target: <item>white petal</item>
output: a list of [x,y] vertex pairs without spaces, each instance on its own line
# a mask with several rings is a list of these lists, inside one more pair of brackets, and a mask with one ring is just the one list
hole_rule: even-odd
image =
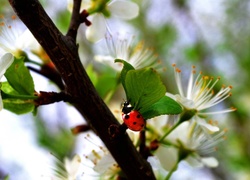
[[102,39],[103,38],[104,38],[107,28],[106,29],[106,24],[104,16],[101,14],[96,14],[92,16],[91,16],[90,20],[92,24],[87,28],[86,33],[86,38],[91,42],[96,42]]
[[188,143],[190,140],[188,135],[189,131],[189,123],[190,122],[186,121],[182,123],[174,130],[168,135],[168,140],[169,140],[174,143],[175,143],[176,145],[177,141],[181,141],[184,145],[188,146],[190,144]]
[[9,67],[13,62],[14,61],[14,57],[11,53],[7,53],[3,55],[0,60],[0,80],[4,74]]
[[32,34],[27,28],[16,40],[15,45],[16,48],[22,50],[25,48],[29,47],[32,51],[37,51],[38,49],[40,50],[41,45],[38,43]]
[[178,153],[176,148],[171,147],[167,147],[163,146],[160,145],[158,149],[156,151],[155,156],[157,156],[157,157],[160,161],[163,168],[168,171],[172,169],[176,162],[178,157]]
[[67,0],[67,9],[71,12],[72,12],[73,6],[73,0]]
[[147,160],[150,164],[153,170],[155,175],[157,178],[158,179],[162,179],[163,177],[167,177],[166,176],[168,173],[169,172],[165,170],[162,166],[159,160],[156,156],[149,156]]
[[190,156],[188,156],[185,160],[189,165],[195,168],[200,168],[204,167],[204,165],[201,161],[201,160],[200,156],[197,155],[196,157]]
[[178,95],[176,95],[176,101],[177,101],[182,104],[182,105],[188,109],[194,109],[195,108],[195,104],[194,101],[188,99],[182,96]]
[[67,172],[70,177],[75,178],[76,176],[81,163],[81,159],[79,155],[76,154],[71,161],[69,159],[65,158],[65,168]]
[[203,163],[205,165],[209,167],[217,167],[219,164],[218,160],[216,158],[212,157],[208,157],[204,158],[205,157],[201,158],[201,160]]
[[115,164],[116,164],[115,160],[114,159],[110,153],[102,157],[102,159],[95,165],[93,169],[97,172],[101,174],[108,170],[109,168]]
[[165,95],[175,100],[176,100],[176,96],[173,94],[167,92]]
[[111,13],[111,15],[121,18],[125,20],[133,19],[134,18],[138,16],[139,12],[139,8],[137,4],[133,2],[120,0],[116,0],[118,1],[113,1],[109,4],[108,5],[108,9]]
[[207,123],[204,119],[200,118],[197,116],[195,116],[195,119],[197,123],[201,126],[205,128],[211,132],[216,132],[220,130],[219,127],[211,125],[212,124]]

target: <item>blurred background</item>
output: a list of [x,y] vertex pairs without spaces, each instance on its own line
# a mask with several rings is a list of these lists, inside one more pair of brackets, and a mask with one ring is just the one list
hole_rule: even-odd
[[[228,98],[220,107],[236,107],[237,111],[229,114],[217,116],[214,120],[218,122],[219,127],[228,129],[227,138],[219,147],[215,155],[219,160],[220,166],[214,169],[194,169],[182,163],[179,171],[173,175],[173,179],[204,179],[213,180],[236,179],[245,180],[250,179],[250,123],[249,119],[250,99],[250,7],[250,2],[245,0],[134,0],[140,7],[140,13],[137,18],[127,22],[114,19],[109,19],[108,24],[112,33],[130,33],[135,35],[137,40],[143,40],[148,47],[152,47],[166,68],[161,74],[169,92],[177,92],[173,76],[173,70],[171,66],[174,62],[182,70],[184,79],[188,78],[192,65],[196,66],[197,71],[201,71],[205,74],[216,77],[221,77],[221,84],[232,85],[232,97]],[[9,174],[9,179],[24,179],[29,180],[50,177],[49,172],[52,168],[55,157],[62,160],[66,156],[70,158],[76,153],[85,154],[89,151],[86,147],[93,143],[86,142],[86,133],[75,136],[71,133],[70,129],[77,125],[85,123],[83,119],[73,107],[64,103],[57,103],[39,108],[36,116],[29,114],[18,116],[4,110],[0,112],[0,179]],[[85,39],[85,24],[79,30],[78,40],[80,56],[84,66],[95,72],[96,77],[105,79],[102,74],[109,74],[108,78],[115,82],[115,72],[108,67],[94,60],[94,55],[107,51],[103,41],[92,44]],[[67,9],[67,1],[42,0],[41,2],[52,19],[61,31],[65,33],[69,24],[70,13]],[[32,73],[35,83],[36,91],[60,91],[55,85],[36,73]],[[7,18],[14,14],[7,0],[0,0],[0,12]],[[109,92],[99,84],[97,88],[103,97]],[[124,97],[114,96],[114,101],[122,102]],[[120,109],[119,103],[114,109]],[[98,140],[95,146],[101,145]]]

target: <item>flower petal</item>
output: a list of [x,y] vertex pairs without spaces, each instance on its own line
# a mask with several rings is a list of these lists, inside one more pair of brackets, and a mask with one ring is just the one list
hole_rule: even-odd
[[156,156],[149,156],[147,160],[150,164],[154,172],[154,173],[157,178],[158,179],[162,179],[167,176],[168,172],[168,171],[165,170],[162,166],[159,160]]
[[170,171],[172,169],[176,162],[178,158],[178,152],[176,148],[171,147],[167,147],[160,145],[158,149],[156,151],[155,155],[160,161],[162,166],[165,170]]
[[107,7],[109,11],[110,11],[112,15],[125,20],[129,20],[134,18],[138,16],[139,12],[139,8],[137,4],[133,2],[120,0],[116,0],[118,1],[112,1]]
[[191,100],[186,98],[186,97],[181,96],[178,94],[174,96],[176,96],[176,101],[178,102],[188,109],[194,109],[195,108],[195,104],[194,101]]
[[0,80],[4,74],[9,67],[13,62],[14,61],[14,57],[11,53],[7,53],[3,55],[0,60]]
[[197,116],[194,117],[197,123],[201,126],[205,128],[211,132],[216,132],[220,130],[219,127],[211,125],[212,124],[207,123],[204,119],[200,118]]
[[189,165],[195,168],[200,168],[204,167],[204,165],[201,161],[201,158],[197,153],[194,158],[194,156],[188,156],[185,160]]
[[174,143],[175,144],[179,141],[180,141],[184,144],[190,148],[189,146],[190,144],[189,145],[190,137],[188,135],[190,127],[189,129],[190,122],[186,121],[182,123],[174,130],[168,135],[168,140]]
[[75,178],[79,169],[81,163],[81,159],[79,155],[76,154],[72,159],[72,160],[67,159],[69,158],[65,158],[65,168],[68,174],[68,176],[72,178],[73,179]]
[[109,169],[112,165],[116,164],[115,160],[114,159],[110,153],[102,157],[102,159],[95,165],[93,169],[97,172],[101,174],[108,170],[108,167]]
[[86,38],[91,42],[96,42],[102,39],[103,38],[104,38],[107,28],[106,29],[106,24],[104,16],[101,14],[96,14],[92,16],[91,15],[90,21],[92,22],[91,26],[87,28],[86,33]]
[[218,160],[216,158],[212,157],[205,157],[201,158],[201,160],[203,163],[205,165],[212,168],[215,167],[217,167],[219,164]]

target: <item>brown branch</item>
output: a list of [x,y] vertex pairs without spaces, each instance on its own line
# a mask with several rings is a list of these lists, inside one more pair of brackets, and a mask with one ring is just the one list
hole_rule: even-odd
[[66,87],[65,91],[75,99],[80,100],[72,104],[81,113],[88,123],[91,129],[97,133],[111,153],[123,171],[126,175],[128,179],[155,179],[151,166],[140,155],[136,150],[126,133],[118,138],[111,139],[109,132],[109,127],[112,125],[120,125],[102,100],[98,95],[83,67],[78,56],[77,47],[74,38],[67,36],[63,36],[48,16],[41,5],[38,0],[8,0],[17,14],[30,30],[45,50],[58,70],[65,83]]
[[57,102],[63,101],[66,102],[73,102],[75,101],[72,96],[69,95],[63,92],[58,92],[60,93],[54,92],[47,92],[41,91],[37,94],[38,98],[34,100],[36,106],[38,106],[50,104]]
[[76,42],[76,39],[77,31],[81,23],[80,13],[80,9],[82,0],[74,0],[73,8],[72,13],[71,19],[70,21],[70,25],[67,33],[67,37],[68,36],[72,37]]

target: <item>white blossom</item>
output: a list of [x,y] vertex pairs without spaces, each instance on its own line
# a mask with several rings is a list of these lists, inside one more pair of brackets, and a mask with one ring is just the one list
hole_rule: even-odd
[[115,179],[118,175],[121,170],[120,168],[110,153],[106,147],[97,145],[92,141],[95,140],[91,138],[90,134],[86,134],[88,135],[84,138],[89,142],[92,143],[97,148],[92,149],[92,151],[84,156],[85,159],[90,161],[92,165],[88,165],[88,167],[92,168],[96,174],[95,174],[92,176],[100,177],[100,179],[104,179],[106,180],[111,179]]
[[158,60],[158,57],[154,52],[152,48],[148,48],[146,47],[144,42],[143,41],[137,42],[139,43],[134,43],[134,37],[130,35],[123,37],[116,35],[112,36],[110,35],[106,37],[106,43],[109,54],[105,56],[101,55],[99,55],[95,56],[95,60],[99,61],[100,62],[108,64],[111,67],[117,71],[120,71],[123,66],[119,63],[114,63],[114,59],[119,59],[127,61],[130,64],[136,69],[152,66],[151,67],[158,69],[161,62],[161,61]]
[[147,160],[150,164],[153,170],[154,174],[155,175],[157,179],[163,179],[167,176],[168,172],[168,171],[165,170],[162,166],[159,159],[155,156],[149,156]]
[[36,47],[38,47],[37,42],[29,30],[22,26],[21,22],[18,21],[16,16],[14,14],[9,21],[2,16],[0,18],[0,53],[7,53],[7,52],[11,53],[15,56],[18,56],[28,48],[30,49]]
[[210,167],[217,167],[218,163],[217,159],[209,155],[217,149],[216,146],[219,143],[224,140],[225,131],[217,132],[219,133],[209,134],[202,130],[200,126],[197,126],[195,122],[186,121],[181,124],[171,133],[167,137],[164,141],[168,143],[169,145],[162,143],[159,147],[153,154],[160,160],[162,166],[167,170],[171,170],[178,161],[180,152],[184,152],[188,155],[183,159],[187,162],[192,166],[198,168],[205,166]]
[[227,98],[231,96],[231,92],[232,86],[225,87],[224,84],[219,91],[215,94],[213,89],[220,79],[220,78],[213,79],[215,78],[203,75],[200,72],[197,77],[195,77],[196,71],[194,65],[190,75],[188,83],[185,93],[182,83],[181,74],[181,70],[174,65],[175,73],[175,79],[179,93],[175,95],[168,93],[166,95],[174,99],[178,102],[187,110],[193,109],[197,111],[195,115],[191,119],[195,121],[200,125],[206,129],[214,132],[219,131],[218,127],[211,124],[210,122],[208,123],[203,117],[213,114],[219,114],[231,112],[237,110],[234,108],[229,108],[217,111],[206,111],[210,108],[218,104],[223,101]]
[[[87,28],[86,33],[86,37],[89,41],[93,42],[97,42],[98,41],[104,37],[108,28],[106,19],[112,17],[116,17],[125,20],[129,20],[134,18],[138,16],[139,12],[139,8],[137,4],[133,2],[124,0],[113,0],[109,2],[101,0],[97,1],[89,0],[87,0],[82,2],[82,6],[81,10],[86,9],[89,14],[88,18],[92,24]],[[68,8],[71,12],[73,6],[73,2],[72,0],[68,0]],[[95,10],[100,6],[104,6],[104,8],[99,9],[101,10]]]
[[57,168],[53,168],[54,170],[54,174],[52,179],[55,180],[75,180],[78,178],[76,177],[80,175],[79,169],[81,164],[81,158],[77,153],[71,160],[66,157],[64,158],[64,162],[61,162],[61,161],[57,159],[56,162],[58,166]]

